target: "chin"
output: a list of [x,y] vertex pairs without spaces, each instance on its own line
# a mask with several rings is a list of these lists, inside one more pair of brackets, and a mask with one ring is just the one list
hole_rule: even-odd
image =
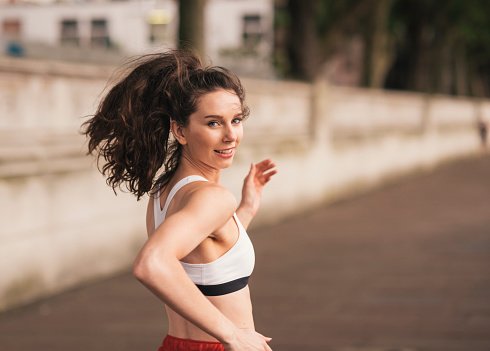
[[225,169],[231,167],[233,163],[233,162],[231,159],[230,161],[224,162],[220,165],[221,170],[222,169]]
[[227,158],[219,158],[219,156],[216,160],[216,155],[214,160],[214,163],[218,169],[225,169],[231,167],[234,161],[235,155],[231,156],[233,157]]

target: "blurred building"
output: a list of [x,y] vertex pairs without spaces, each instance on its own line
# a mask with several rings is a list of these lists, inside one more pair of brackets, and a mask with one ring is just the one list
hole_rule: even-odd
[[[26,56],[34,58],[53,58],[66,60],[117,63],[123,57],[177,46],[178,20],[178,2],[173,0],[129,0],[125,1],[89,0],[75,0],[61,1],[39,0],[32,1],[0,0],[0,43],[5,53],[11,56]],[[273,22],[273,0],[208,0],[204,15],[206,55],[212,59],[213,63],[226,66],[243,74],[270,75],[272,71],[271,67]]]

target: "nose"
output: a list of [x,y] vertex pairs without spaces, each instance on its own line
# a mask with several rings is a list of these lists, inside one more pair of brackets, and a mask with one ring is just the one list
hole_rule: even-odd
[[237,134],[235,129],[233,125],[229,124],[228,123],[226,127],[224,130],[223,141],[226,143],[231,143],[237,140]]

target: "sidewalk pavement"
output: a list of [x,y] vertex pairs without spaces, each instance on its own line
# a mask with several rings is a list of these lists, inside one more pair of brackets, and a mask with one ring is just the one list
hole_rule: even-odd
[[[274,226],[250,232],[257,254],[256,270],[250,281],[257,331],[273,338],[271,346],[274,351],[490,351],[490,157],[483,156],[447,164],[430,173],[411,177],[373,192],[296,216]],[[166,324],[161,303],[126,272],[109,280],[88,285],[0,315],[0,351],[43,351],[156,350],[165,334]]]

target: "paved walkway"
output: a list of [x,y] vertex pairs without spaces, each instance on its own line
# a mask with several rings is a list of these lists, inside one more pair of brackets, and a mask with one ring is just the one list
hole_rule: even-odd
[[[252,232],[257,252],[257,267],[251,283],[258,330],[273,338],[272,347],[274,351],[395,351],[490,351],[490,157],[480,157],[446,165],[431,173],[406,179],[402,182],[348,201],[325,207],[272,227]],[[161,304],[127,273],[109,280],[91,285],[0,315],[0,351],[48,350],[53,351],[121,350],[156,350],[165,332],[165,325]]]

